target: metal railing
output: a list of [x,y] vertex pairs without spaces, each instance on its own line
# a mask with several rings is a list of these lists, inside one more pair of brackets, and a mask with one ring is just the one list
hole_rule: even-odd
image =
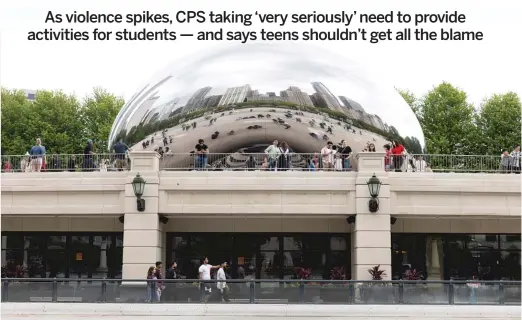
[[127,154],[122,154],[108,153],[106,154],[95,154],[91,155],[77,154],[58,154],[46,155],[40,158],[28,155],[2,155],[2,172],[76,172],[81,171],[85,172],[94,171],[121,171],[130,169],[130,160]]
[[217,289],[218,280],[207,281],[184,279],[169,280],[119,279],[60,279],[38,278],[34,279],[4,278],[2,282],[2,302],[56,302],[101,303],[219,303],[223,300],[233,303],[264,303],[297,304],[301,303],[320,304],[419,304],[460,305],[521,305],[521,281],[409,281],[405,280],[383,281],[337,280],[286,280],[230,279],[226,280],[225,294]]
[[[168,153],[161,152],[160,166],[162,170],[187,171],[197,170],[214,171],[330,171],[338,172],[357,171],[356,156],[346,157],[335,155],[331,157],[324,157],[319,153],[291,153],[286,155],[272,156],[262,153],[246,153],[242,152],[226,153],[210,153],[203,156],[193,153]],[[511,157],[503,160],[500,156],[474,155],[447,155],[425,154],[410,154],[412,155],[392,156],[385,159],[386,169],[390,171],[411,172],[440,172],[463,173],[520,173],[520,159]],[[41,171],[49,172],[72,171],[114,171],[129,170],[131,157],[121,154],[114,154],[74,155],[61,154],[45,156],[41,163]],[[2,155],[2,172],[29,172],[38,171],[39,160],[27,155]]]

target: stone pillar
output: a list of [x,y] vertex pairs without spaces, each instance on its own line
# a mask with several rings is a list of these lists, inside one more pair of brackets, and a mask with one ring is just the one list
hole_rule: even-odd
[[[358,176],[356,182],[356,220],[352,234],[352,279],[363,280],[370,280],[372,275],[367,271],[375,266],[380,265],[380,269],[385,271],[386,275],[382,279],[391,279],[392,275],[391,266],[391,238],[390,209],[390,189],[387,179],[387,174],[384,169],[384,153],[371,152],[362,152],[358,154]],[[378,197],[379,203],[379,210],[374,213],[370,213],[368,203],[371,197],[370,196],[367,182],[374,173],[382,183]]]
[[[127,178],[125,190],[125,203],[123,251],[123,256],[122,279],[145,279],[148,268],[153,265],[157,261],[161,261],[162,253],[162,226],[159,220],[158,214],[159,206],[159,156],[156,152],[141,151],[139,152],[130,152],[131,164],[131,169]],[[132,185],[132,181],[138,172],[146,182],[144,193],[142,197],[145,201],[145,212],[137,212],[137,200]]]

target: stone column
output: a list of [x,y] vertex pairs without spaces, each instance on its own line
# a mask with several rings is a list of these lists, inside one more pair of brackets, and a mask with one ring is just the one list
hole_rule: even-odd
[[442,250],[441,246],[442,244],[439,237],[427,237],[426,246],[426,256],[427,266],[428,280],[442,280],[441,264],[442,260],[441,254]]
[[[367,271],[375,266],[380,265],[380,269],[385,271],[386,275],[382,279],[391,279],[392,275],[391,266],[391,243],[390,204],[390,189],[387,179],[387,174],[384,169],[384,158],[385,154],[380,152],[362,152],[357,155],[358,161],[358,176],[356,182],[356,220],[352,234],[352,279],[363,280],[370,280],[372,275]],[[379,210],[374,213],[370,213],[368,203],[371,197],[370,196],[367,182],[374,173],[382,183],[378,197],[379,203]]]
[[[162,253],[162,226],[158,219],[159,201],[159,156],[156,152],[141,151],[139,152],[130,152],[131,162],[131,169],[127,178],[125,190],[125,208],[124,223],[123,256],[122,279],[145,279],[146,273],[149,267],[154,265],[155,261],[161,261]],[[137,212],[137,199],[134,193],[132,185],[132,181],[138,173],[139,173],[146,182],[144,193],[142,197],[145,201],[145,212]]]

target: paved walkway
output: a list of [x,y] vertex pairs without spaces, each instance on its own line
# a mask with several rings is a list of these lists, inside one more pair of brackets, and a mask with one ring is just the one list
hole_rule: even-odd
[[521,318],[521,306],[483,306],[479,305],[469,306],[433,305],[311,305],[307,304],[301,305],[217,304],[124,304],[100,303],[96,304],[78,303],[2,303],[2,320],[18,319],[33,320],[39,319],[50,320],[73,319],[92,320],[101,318],[105,320],[118,319],[141,319],[148,317],[158,320],[175,318],[192,320],[207,319],[237,319],[274,320],[286,318],[303,319],[370,319],[374,320],[389,319],[405,319],[403,318],[430,320],[443,319],[453,319],[508,320]]

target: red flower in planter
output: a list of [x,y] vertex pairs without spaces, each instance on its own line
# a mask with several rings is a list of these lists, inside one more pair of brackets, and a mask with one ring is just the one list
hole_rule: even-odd
[[421,280],[422,278],[422,274],[416,270],[414,269],[412,270],[407,270],[403,275],[403,280]]
[[346,275],[344,267],[335,267],[331,270],[330,275],[330,279],[333,280],[346,280]]
[[370,269],[368,269],[368,271],[372,277],[372,280],[383,280],[383,276],[387,276],[386,275],[385,271],[380,269],[380,265],[378,265]]
[[303,268],[299,267],[295,269],[297,279],[306,280],[311,276],[312,272],[310,268]]

